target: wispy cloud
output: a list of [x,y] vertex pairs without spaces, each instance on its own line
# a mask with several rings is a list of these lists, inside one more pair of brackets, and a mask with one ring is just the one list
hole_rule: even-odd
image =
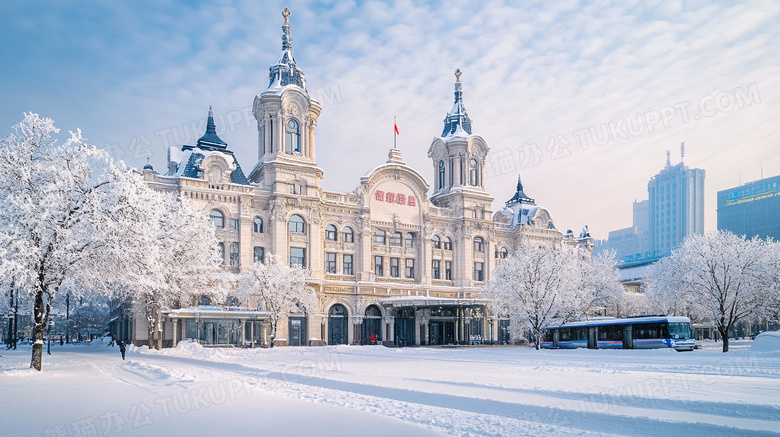
[[[688,122],[675,121],[668,127],[584,150],[571,146],[571,156],[521,168],[528,193],[549,208],[559,226],[576,228],[587,223],[597,237],[631,223],[631,200],[646,197],[646,181],[664,165],[666,149],[676,150],[685,139],[688,165],[707,169],[706,227],[715,228],[715,191],[758,177],[761,162],[767,175],[780,173],[780,132],[774,127],[780,114],[780,30],[780,7],[774,1],[728,4],[661,2],[580,3],[576,2],[430,2],[257,2],[227,0],[197,7],[177,2],[140,2],[129,4],[3,4],[0,8],[0,51],[16,65],[0,73],[3,104],[0,108],[0,124],[8,126],[20,120],[22,111],[34,110],[53,117],[63,129],[81,128],[95,144],[123,148],[142,137],[151,141],[152,164],[164,168],[165,152],[159,131],[202,119],[210,103],[220,114],[239,113],[268,85],[267,67],[279,57],[283,7],[291,8],[295,58],[306,73],[310,89],[339,90],[340,102],[326,106],[318,124],[318,162],[325,171],[324,188],[349,192],[357,186],[360,174],[384,160],[392,142],[392,119],[397,116],[404,159],[430,179],[433,167],[425,154],[433,137],[441,133],[443,116],[451,106],[455,68],[462,68],[465,100],[476,130],[496,153],[536,143],[542,150],[557,135],[574,141],[573,132],[756,83],[761,103]],[[256,160],[256,130],[242,121],[222,134],[246,168]],[[512,195],[516,173],[492,174],[486,183],[498,206]],[[346,156],[355,172],[339,172]],[[145,156],[131,162],[142,166]]]

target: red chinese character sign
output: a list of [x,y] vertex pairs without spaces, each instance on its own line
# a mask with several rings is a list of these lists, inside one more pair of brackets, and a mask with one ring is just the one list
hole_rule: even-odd
[[399,181],[383,181],[375,190],[370,202],[371,214],[373,220],[390,222],[396,220],[412,225],[419,225],[420,215],[418,201],[418,197],[410,187]]

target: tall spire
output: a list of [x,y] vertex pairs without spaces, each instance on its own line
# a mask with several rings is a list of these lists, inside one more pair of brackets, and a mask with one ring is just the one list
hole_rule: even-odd
[[454,97],[455,95],[455,101],[453,107],[444,119],[445,124],[442,136],[443,137],[457,133],[460,130],[464,131],[468,134],[471,134],[471,121],[463,104],[462,93],[462,85],[460,80],[462,73],[460,69],[455,70],[456,79]]
[[291,28],[289,19],[292,14],[286,7],[282,13],[284,18],[282,41],[282,53],[278,62],[270,67],[269,72],[269,88],[276,86],[281,87],[289,85],[296,85],[304,89],[306,84],[304,74],[296,65],[292,52],[292,43]]
[[205,134],[197,141],[197,147],[204,149],[224,149],[227,147],[227,143],[220,139],[216,132],[216,126],[214,121],[213,110],[210,104]]
[[514,196],[510,200],[504,203],[508,206],[517,203],[523,203],[535,205],[535,201],[529,197],[524,193],[523,185],[522,184],[521,177],[518,173],[518,178],[516,192]]

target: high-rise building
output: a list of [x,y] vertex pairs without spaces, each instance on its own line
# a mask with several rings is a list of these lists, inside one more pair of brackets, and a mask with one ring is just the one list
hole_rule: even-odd
[[667,255],[681,244],[685,237],[696,234],[702,234],[704,230],[704,185],[705,171],[701,169],[691,169],[684,164],[684,142],[681,146],[681,162],[671,166],[669,150],[667,153],[667,162],[665,167],[648,182],[648,200],[634,201],[633,208],[633,225],[626,228],[610,231],[607,243],[597,246],[597,252],[609,250],[615,251],[617,260],[624,264],[629,264],[656,259]]
[[774,176],[745,184],[740,186],[717,192],[717,229],[722,230],[727,230],[739,235],[744,235],[749,238],[756,236],[763,238],[771,237],[776,240],[780,239],[780,176]]
[[681,162],[673,166],[670,163],[668,150],[666,167],[648,182],[649,210],[649,247],[654,257],[664,256],[679,246],[687,236],[704,233],[704,187],[705,171],[701,169],[692,169],[684,164],[684,142],[681,146]]

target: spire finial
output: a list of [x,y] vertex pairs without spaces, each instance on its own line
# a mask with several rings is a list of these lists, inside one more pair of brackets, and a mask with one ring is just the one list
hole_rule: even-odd
[[208,117],[212,117],[213,119],[213,112],[211,104],[209,107]]
[[286,7],[282,14],[285,20],[284,25],[281,27],[284,33],[282,37],[282,50],[291,50],[291,28],[289,22],[289,18],[291,15],[290,11]]
[[519,192],[523,191],[523,188],[521,180],[521,176],[522,175],[518,174],[517,188],[517,192]]
[[681,146],[681,163],[684,159],[685,153],[685,141],[682,141]]
[[667,150],[666,153],[666,166],[667,168],[671,167],[670,160],[670,150]]
[[456,83],[460,83],[460,77],[462,74],[461,70],[459,69],[460,68],[456,69],[455,73],[454,73],[456,77]]

